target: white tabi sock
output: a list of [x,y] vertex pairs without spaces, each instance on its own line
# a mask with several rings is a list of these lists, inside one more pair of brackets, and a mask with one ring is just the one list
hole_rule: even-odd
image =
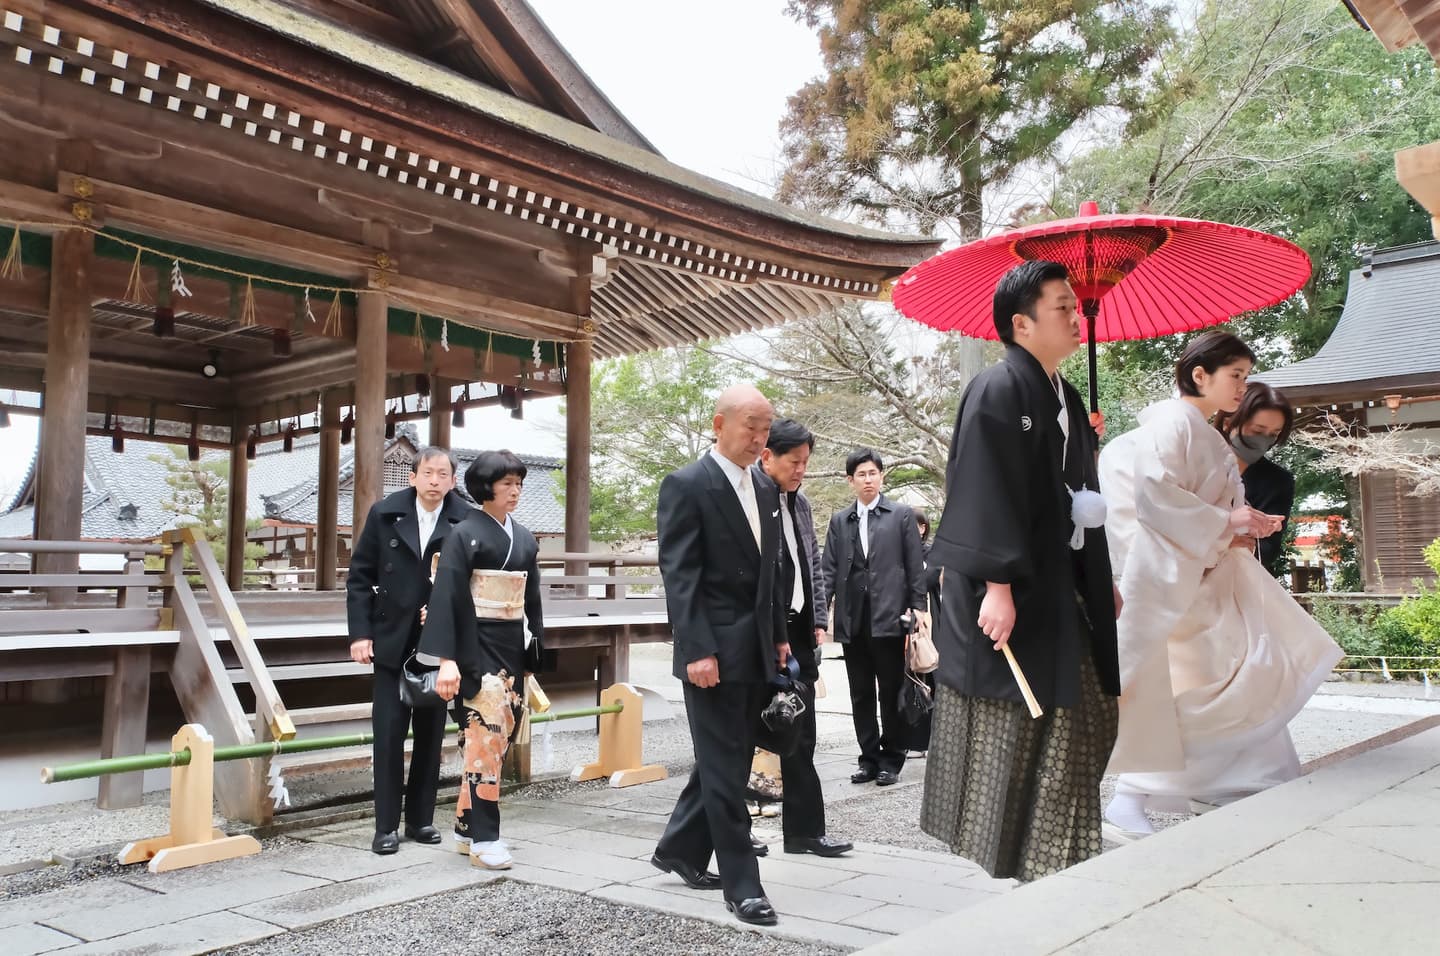
[[1106,820],[1123,830],[1131,833],[1150,834],[1155,831],[1144,811],[1147,795],[1139,793],[1117,792],[1103,814]]

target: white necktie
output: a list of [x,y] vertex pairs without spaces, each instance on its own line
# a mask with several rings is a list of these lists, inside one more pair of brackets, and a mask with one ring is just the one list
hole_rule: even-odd
[[798,613],[803,610],[804,604],[802,573],[797,545],[796,531],[787,501],[782,499],[781,504],[782,524],[790,557],[795,570],[790,607],[792,611]]
[[871,509],[867,506],[861,506],[859,509],[859,535],[862,551],[867,559],[869,554],[868,547],[868,516]]
[[743,470],[739,490],[739,497],[755,540],[757,548],[761,548],[761,530],[758,512],[758,505],[749,468]]
[[427,547],[435,525],[435,514],[420,508],[417,511],[420,550],[421,548],[422,554]]

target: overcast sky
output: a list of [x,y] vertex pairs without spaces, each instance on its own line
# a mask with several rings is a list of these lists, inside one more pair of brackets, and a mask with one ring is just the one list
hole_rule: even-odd
[[[604,4],[574,0],[529,0],[546,24],[611,101],[671,161],[753,191],[768,194],[778,155],[777,127],[788,95],[821,70],[815,35],[783,15],[784,0],[731,0],[721,5],[670,0],[610,0]],[[564,455],[563,424],[557,400],[529,403],[523,423],[496,409],[467,413],[467,428],[455,430],[456,447],[503,447],[536,454]],[[23,476],[36,447],[36,418],[12,416],[12,427],[0,431],[0,491],[11,491]]]

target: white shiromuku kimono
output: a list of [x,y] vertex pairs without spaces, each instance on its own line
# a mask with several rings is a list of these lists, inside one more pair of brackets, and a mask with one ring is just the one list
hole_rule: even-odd
[[1119,733],[1108,771],[1122,774],[1119,790],[1150,795],[1150,808],[1187,811],[1189,799],[1220,805],[1299,776],[1299,763],[1287,727],[1343,653],[1247,549],[1231,547],[1230,513],[1245,503],[1243,488],[1231,448],[1193,404],[1173,398],[1142,411],[1138,428],[1113,440],[1100,455],[1100,481],[1109,506],[1106,528],[1113,568],[1124,604],[1118,624],[1121,688]]

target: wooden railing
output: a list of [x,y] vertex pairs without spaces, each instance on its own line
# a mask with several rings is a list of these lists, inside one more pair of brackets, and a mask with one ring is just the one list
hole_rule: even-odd
[[[294,726],[219,569],[209,544],[187,528],[165,533],[160,544],[0,540],[0,552],[40,555],[123,555],[127,563],[124,572],[0,573],[0,648],[0,680],[26,680],[78,676],[102,676],[107,679],[102,730],[102,757],[144,750],[153,653],[169,653],[168,674],[188,721],[203,724],[219,744],[236,745],[294,736]],[[266,766],[237,762],[216,791],[225,815],[263,823],[271,811],[266,795]],[[252,725],[229,677],[187,573],[187,556],[210,598],[256,698],[256,719]],[[138,774],[127,774],[102,781],[99,804],[104,808],[139,804],[143,786]],[[145,570],[145,559],[163,558],[161,570]]]
[[[663,595],[657,554],[575,553],[541,556],[539,562],[542,572],[542,582],[552,598],[603,598],[607,600],[622,600],[633,597],[659,598]],[[316,570],[312,568],[256,568],[245,572],[247,590],[313,590]],[[348,569],[338,568],[337,583],[343,585]],[[593,592],[598,589],[603,589],[601,595]],[[195,569],[187,569],[187,573],[194,574]]]

